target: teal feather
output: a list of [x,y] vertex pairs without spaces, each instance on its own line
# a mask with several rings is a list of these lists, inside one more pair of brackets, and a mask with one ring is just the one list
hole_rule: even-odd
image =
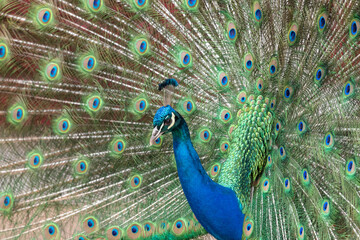
[[[178,0],[1,0],[0,8],[0,239],[202,239],[208,232],[219,239],[253,239],[360,239],[360,180],[358,167],[360,163],[360,60],[360,4],[358,0],[289,1],[257,0],[224,1]],[[189,130],[179,135],[177,121],[172,127],[171,113],[158,119],[158,114],[164,103],[164,94],[178,120],[183,119]],[[174,141],[170,134],[163,134],[152,140],[154,125],[159,128],[163,122],[166,127],[161,130],[175,134]],[[160,92],[157,86],[168,78],[178,87],[167,86]],[[194,146],[185,152],[180,146]],[[187,172],[194,173],[192,178],[186,179]],[[208,184],[191,186],[203,180]],[[228,200],[239,205],[224,204]],[[203,201],[195,203],[201,194]]]

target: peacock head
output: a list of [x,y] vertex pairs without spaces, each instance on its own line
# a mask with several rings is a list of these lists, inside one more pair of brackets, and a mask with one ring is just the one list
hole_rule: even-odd
[[156,113],[153,120],[153,124],[154,128],[150,140],[150,145],[156,144],[155,143],[155,141],[162,135],[172,131],[178,128],[179,125],[182,120],[182,118],[179,113],[178,113],[169,105],[160,108]]

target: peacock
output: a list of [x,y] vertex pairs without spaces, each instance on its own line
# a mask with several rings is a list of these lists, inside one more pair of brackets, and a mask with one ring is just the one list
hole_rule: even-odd
[[360,151],[360,2],[355,0],[125,0],[0,0],[0,240],[65,239],[86,240],[153,239],[205,239],[211,235],[219,240],[250,239],[360,239]]

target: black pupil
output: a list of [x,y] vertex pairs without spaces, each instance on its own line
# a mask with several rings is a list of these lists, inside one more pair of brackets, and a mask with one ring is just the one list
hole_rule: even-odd
[[164,122],[165,125],[170,125],[171,119],[169,118],[170,119],[166,119]]

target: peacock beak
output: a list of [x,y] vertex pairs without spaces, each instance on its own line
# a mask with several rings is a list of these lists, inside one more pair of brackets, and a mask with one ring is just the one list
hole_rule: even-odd
[[153,130],[152,135],[150,139],[150,146],[154,144],[155,144],[156,140],[164,133],[162,132],[161,131],[164,125],[164,123],[160,126],[159,130],[156,126]]

